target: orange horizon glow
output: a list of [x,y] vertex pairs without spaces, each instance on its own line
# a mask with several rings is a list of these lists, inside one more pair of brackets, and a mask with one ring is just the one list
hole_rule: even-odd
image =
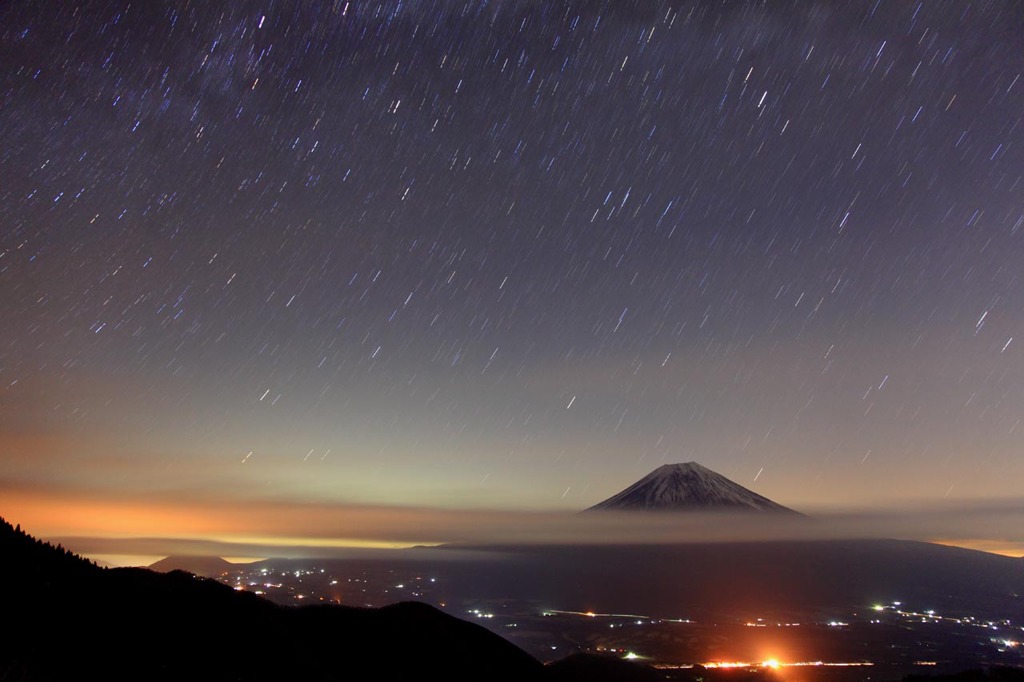
[[[995,533],[990,537],[936,537],[934,527],[952,516],[917,515],[881,514],[850,521],[840,517],[818,517],[826,523],[772,526],[757,518],[714,523],[699,515],[680,517],[613,515],[596,519],[560,511],[457,509],[297,502],[285,500],[152,500],[127,497],[104,500],[98,493],[7,489],[4,493],[0,515],[39,537],[112,541],[150,541],[145,549],[116,546],[108,542],[103,549],[82,550],[87,554],[146,554],[162,552],[158,541],[168,540],[167,554],[183,553],[169,548],[172,543],[204,543],[218,545],[202,550],[209,555],[253,556],[293,547],[386,549],[452,543],[620,544],[795,540],[886,537],[918,540],[1014,557],[1024,556],[1024,542],[1001,541]],[[974,524],[980,533],[989,528],[981,520]],[[1004,524],[1015,517],[1005,514],[998,519]]]
[[935,539],[930,542],[945,546],[963,548],[968,549],[1015,558],[1019,558],[1024,557],[1024,548],[1017,544],[1012,543],[980,539],[975,540],[967,539]]

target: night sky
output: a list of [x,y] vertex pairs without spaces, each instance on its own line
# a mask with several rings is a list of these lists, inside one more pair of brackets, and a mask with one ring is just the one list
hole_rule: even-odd
[[[227,536],[214,517],[226,510],[378,509],[570,511],[593,505],[661,464],[695,460],[789,507],[826,510],[1021,498],[1024,464],[1024,10],[1018,2],[260,2],[12,2],[0,6],[0,512],[40,533]],[[310,534],[298,512],[274,537]]]

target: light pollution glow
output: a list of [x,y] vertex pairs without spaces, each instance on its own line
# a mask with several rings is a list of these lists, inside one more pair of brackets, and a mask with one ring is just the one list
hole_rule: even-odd
[[726,515],[625,513],[576,514],[563,511],[531,511],[326,504],[277,501],[253,502],[194,500],[102,499],[86,496],[36,494],[6,490],[3,512],[37,535],[57,539],[86,554],[200,554],[226,556],[330,556],[337,550],[356,548],[380,549],[451,543],[483,545],[514,543],[570,544],[575,543],[610,544],[892,537],[945,543],[1020,556],[1024,550],[1024,505],[1011,503],[917,507],[900,510],[840,513],[827,511],[815,514],[811,520]]

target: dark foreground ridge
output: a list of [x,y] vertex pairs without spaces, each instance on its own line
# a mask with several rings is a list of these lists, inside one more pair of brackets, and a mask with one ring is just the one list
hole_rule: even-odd
[[123,679],[175,680],[198,679],[265,680],[301,679],[334,680],[368,679],[525,680],[546,676],[542,664],[497,635],[424,604],[408,602],[373,610],[339,606],[292,608],[279,607],[252,594],[238,592],[222,584],[179,571],[161,574],[144,569],[103,569],[60,548],[36,540],[0,519],[0,579],[3,585],[3,618],[8,627],[0,653],[0,680]]
[[798,513],[754,492],[707,468],[696,462],[662,465],[621,492],[591,507],[587,511],[605,510],[698,511],[764,512],[794,515]]
[[[555,682],[644,682],[660,680],[724,682],[784,680],[768,670],[659,669],[604,656],[580,653],[546,666],[500,636],[421,603],[407,602],[375,609],[334,606],[281,607],[253,594],[181,571],[159,574],[146,569],[103,569],[61,548],[34,539],[0,518],[0,612],[7,627],[0,643],[0,682],[81,679],[128,680],[535,680]],[[786,555],[814,574],[821,568],[790,545],[765,545],[757,551],[777,554],[765,558],[787,574],[795,567],[780,560]],[[994,668],[941,678],[958,681],[1024,682],[1023,670]],[[646,556],[671,571],[690,564],[669,548],[664,556]],[[531,569],[530,574],[558,573],[559,555],[544,554],[544,561]],[[606,564],[586,555],[589,550],[566,548],[562,552],[585,555],[570,562],[573,566]],[[544,574],[557,593],[570,591],[553,576]],[[682,604],[691,599],[665,592],[662,597]],[[622,577],[624,566],[608,565],[606,570]],[[626,552],[625,563],[633,565],[643,558]],[[704,564],[697,572],[722,573]]]
[[[574,680],[575,667],[547,667],[511,643],[477,625],[452,617],[424,603],[406,602],[375,609],[338,606],[280,607],[259,597],[180,570],[164,574],[144,569],[104,569],[65,550],[35,539],[0,518],[0,581],[6,634],[0,648],[0,680],[65,680],[69,679],[144,680],[224,679],[229,680]],[[652,670],[637,665],[624,669],[620,661],[612,661],[607,675],[600,659],[589,662],[590,680],[633,679],[629,671],[636,670],[643,680]]]

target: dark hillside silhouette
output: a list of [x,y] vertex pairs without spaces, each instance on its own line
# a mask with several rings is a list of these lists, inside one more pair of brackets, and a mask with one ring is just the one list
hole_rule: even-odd
[[[0,642],[0,682],[73,679],[148,680],[509,680],[649,682],[654,679],[724,681],[779,679],[770,671],[660,670],[604,656],[576,655],[546,666],[497,635],[422,603],[406,602],[375,609],[334,606],[281,607],[253,594],[178,570],[160,574],[146,569],[103,569],[66,550],[35,539],[0,518],[0,607],[6,634]],[[657,559],[686,583],[686,548],[621,548],[621,564],[606,567],[619,576],[639,558]],[[556,579],[559,565],[569,556],[574,567],[597,561],[593,548],[547,549],[532,570],[566,592],[571,586]],[[792,561],[807,563],[807,570],[820,571],[811,548],[794,543],[761,546],[759,554],[779,553],[770,563],[792,568]],[[993,669],[934,679],[1016,681],[1024,675],[1019,669]],[[957,559],[977,559],[968,574],[987,575],[980,553],[934,548]],[[700,551],[716,555],[695,568],[706,571],[738,549],[725,546],[717,554],[706,546]],[[885,552],[886,562],[869,553],[864,567],[892,563],[892,551]],[[914,550],[915,543],[875,542],[881,548]],[[873,545],[860,542],[857,549],[871,549]],[[606,561],[607,551],[597,552]]]
[[545,675],[543,665],[513,645],[476,625],[452,617],[422,603],[402,603],[379,609],[335,607],[280,608],[250,593],[238,592],[217,582],[179,571],[161,574],[144,569],[103,569],[61,548],[38,541],[0,519],[0,581],[4,590],[2,614],[8,634],[0,650],[0,680],[49,680],[89,678],[171,680],[200,679],[248,680],[273,679],[347,680],[356,679],[422,680],[432,676],[447,680],[523,680]]

